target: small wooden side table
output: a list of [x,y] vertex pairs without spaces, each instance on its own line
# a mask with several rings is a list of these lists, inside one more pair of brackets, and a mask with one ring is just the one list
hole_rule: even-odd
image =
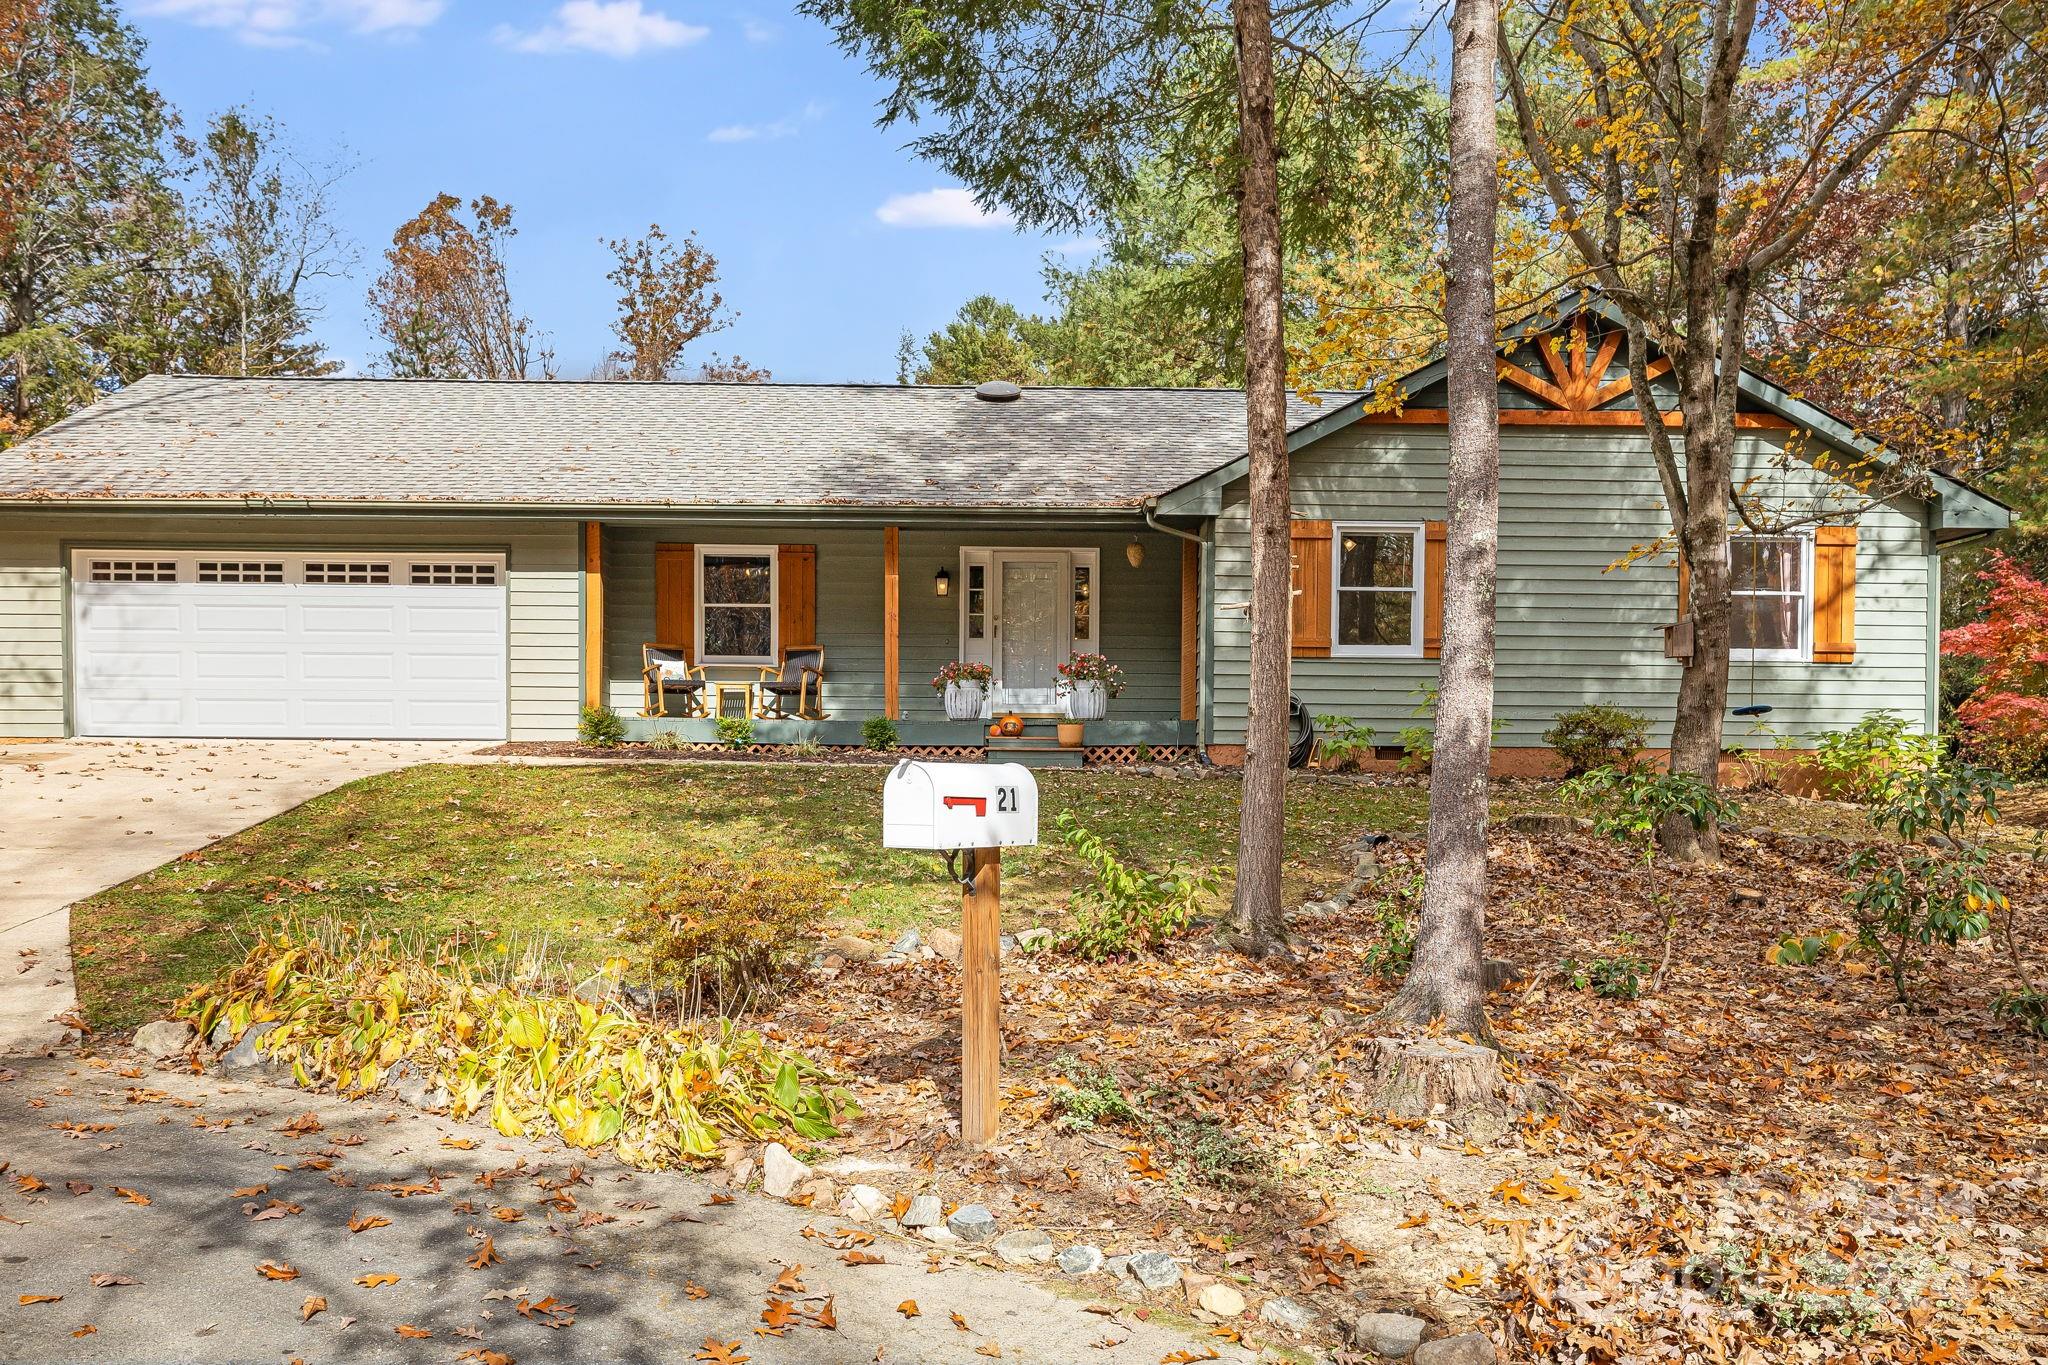
[[[747,681],[713,681],[711,685],[712,697],[711,715],[714,720],[731,715],[749,718],[754,714],[755,684]],[[728,710],[728,698],[737,699],[739,709],[735,712]]]

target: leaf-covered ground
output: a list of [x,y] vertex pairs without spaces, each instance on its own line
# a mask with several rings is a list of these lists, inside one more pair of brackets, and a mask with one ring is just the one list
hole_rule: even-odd
[[[1317,1310],[1327,1345],[1344,1315],[1383,1307],[1496,1330],[1509,1360],[2027,1360],[2047,1351],[2048,1095],[2041,1045],[1992,1020],[1987,1004],[2012,978],[1994,943],[1964,946],[1919,982],[1916,1009],[1891,1008],[1886,983],[1859,954],[1797,970],[1764,963],[1779,937],[1844,927],[1839,866],[1856,813],[1827,803],[1750,799],[1721,869],[1663,871],[1681,912],[1671,976],[1642,1000],[1608,1000],[1564,986],[1562,960],[1659,955],[1666,924],[1626,856],[1581,834],[1494,836],[1490,951],[1517,963],[1527,980],[1493,997],[1493,1017],[1521,1078],[1551,1081],[1570,1103],[1489,1143],[1375,1115],[1351,1066],[1361,1021],[1393,988],[1366,967],[1380,936],[1377,901],[1413,875],[1426,793],[1413,786],[1306,782],[1290,791],[1290,899],[1299,903],[1343,880],[1360,831],[1393,832],[1377,887],[1350,908],[1297,919],[1305,956],[1293,967],[1248,963],[1196,933],[1162,959],[1090,967],[1050,954],[1005,960],[1005,1138],[980,1154],[948,1140],[958,1086],[957,981],[944,962],[853,965],[803,983],[762,1019],[839,1071],[867,1111],[838,1152],[912,1164],[916,1184],[1111,1253],[1161,1245],[1244,1287],[1252,1306],[1284,1294]],[[98,1024],[136,1019],[235,952],[239,927],[284,908],[446,933],[552,933],[592,953],[668,847],[684,840],[819,857],[850,890],[842,927],[883,934],[905,923],[952,924],[957,908],[929,859],[876,850],[873,770],[661,767],[422,769],[358,784],[97,899],[79,910],[81,996]],[[1227,781],[1058,774],[1045,780],[1045,819],[1068,808],[1134,856],[1220,866],[1230,857],[1237,789]],[[1079,870],[1053,849],[1005,859],[1011,923],[1058,920]],[[2048,894],[2036,864],[2007,853],[1998,873],[2025,915]],[[1497,810],[1548,809],[1548,791],[1503,790]],[[2024,940],[2036,979],[2048,976],[2038,928]],[[1247,1319],[1246,1340],[1286,1339]]]

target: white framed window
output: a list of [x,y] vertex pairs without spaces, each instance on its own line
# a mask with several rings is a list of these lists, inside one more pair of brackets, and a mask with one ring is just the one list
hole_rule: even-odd
[[1802,534],[1761,535],[1737,534],[1730,536],[1730,658],[1737,661],[1805,661],[1810,658],[1812,619],[1812,537]]
[[775,606],[777,586],[777,546],[699,546],[696,577],[699,660],[705,663],[775,663]]
[[1332,578],[1332,655],[1352,657],[1421,657],[1423,633],[1421,575],[1424,558],[1424,526],[1419,523],[1341,523],[1333,526]]

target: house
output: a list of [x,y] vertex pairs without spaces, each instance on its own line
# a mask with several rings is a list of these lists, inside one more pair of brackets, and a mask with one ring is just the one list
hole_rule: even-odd
[[[894,716],[905,744],[979,750],[985,725],[948,719],[928,679],[956,657],[993,666],[998,710],[1056,712],[1055,667],[1073,651],[1101,651],[1124,668],[1130,687],[1087,737],[1099,752],[1241,756],[1247,685],[1249,567],[1242,396],[1232,391],[215,378],[146,378],[0,455],[0,735],[572,738],[585,703],[610,703],[639,738],[663,729],[709,740],[710,717],[643,716],[642,644],[676,644],[737,710],[748,683],[792,644],[824,649],[823,719],[760,721],[756,740],[857,744],[864,719]],[[1668,525],[1644,427],[1629,395],[1620,333],[1597,305],[1503,350],[1498,706],[1502,768],[1540,766],[1543,733],[1560,711],[1597,700],[1646,711],[1667,736],[1678,671],[1663,643],[1678,600],[1670,555],[1639,555]],[[1746,607],[1729,704],[1763,703],[1793,745],[1885,706],[1934,724],[1941,551],[2008,524],[1999,502],[1939,474],[1873,503],[1852,485],[1884,453],[1828,415],[1746,373],[1739,421],[1744,480],[1807,515],[1789,534],[1737,540]],[[1446,444],[1441,366],[1407,376],[1403,408],[1381,413],[1351,394],[1292,403],[1295,691],[1313,712],[1350,715],[1392,742],[1437,671]]]

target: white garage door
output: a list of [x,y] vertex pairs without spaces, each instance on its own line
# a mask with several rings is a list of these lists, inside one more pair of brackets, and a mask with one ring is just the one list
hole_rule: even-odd
[[146,737],[503,738],[506,730],[507,651],[504,557],[464,553],[282,555],[264,551],[91,551],[74,553],[72,635],[75,728],[80,735]]

